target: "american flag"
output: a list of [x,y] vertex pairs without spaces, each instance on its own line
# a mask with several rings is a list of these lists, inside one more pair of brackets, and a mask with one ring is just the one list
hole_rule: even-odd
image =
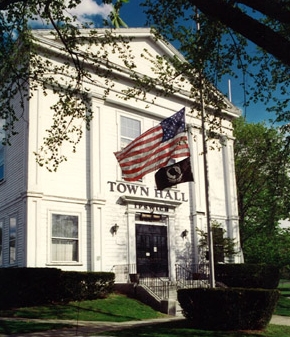
[[186,157],[190,155],[185,128],[185,107],[172,116],[164,120],[158,125],[150,129],[135,139],[122,150],[114,153],[118,161],[122,171],[123,177],[126,181],[137,181],[147,174],[167,165],[168,161],[172,158]]

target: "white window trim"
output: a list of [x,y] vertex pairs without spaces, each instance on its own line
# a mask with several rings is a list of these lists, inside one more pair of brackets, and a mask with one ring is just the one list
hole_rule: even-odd
[[[82,221],[82,214],[78,212],[70,212],[57,209],[58,210],[49,210],[48,213],[48,227],[47,225],[48,232],[47,239],[48,237],[47,244],[47,261],[46,265],[49,266],[79,266],[83,265],[82,258],[82,238],[81,231],[82,225],[81,227]],[[52,258],[52,215],[55,214],[69,216],[74,216],[78,217],[78,260],[80,261],[53,261]]]

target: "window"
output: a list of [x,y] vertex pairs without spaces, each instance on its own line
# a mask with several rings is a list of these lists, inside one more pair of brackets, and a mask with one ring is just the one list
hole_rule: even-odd
[[137,120],[123,116],[121,116],[121,150],[125,147],[133,140],[141,134],[141,121]]
[[[141,122],[138,120],[123,116],[121,116],[121,150],[124,148],[132,141],[141,134]],[[137,181],[142,181],[142,178]]]
[[3,146],[2,142],[5,137],[5,131],[3,129],[4,122],[3,118],[2,121],[0,118],[0,182],[4,180],[4,144]]
[[0,220],[0,266],[3,265],[3,229],[4,221],[2,220]]
[[16,260],[16,238],[17,222],[16,217],[10,217],[9,222],[9,264],[15,264]]
[[56,214],[52,214],[52,246],[51,257],[53,262],[79,262],[79,237],[78,232],[79,220],[78,216]]

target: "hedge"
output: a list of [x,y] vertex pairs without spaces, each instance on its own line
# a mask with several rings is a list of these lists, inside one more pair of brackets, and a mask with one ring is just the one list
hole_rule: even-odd
[[229,287],[254,288],[273,289],[277,288],[279,283],[280,277],[280,271],[278,267],[272,265],[250,264],[216,264],[215,267],[215,277],[216,281],[221,282]]
[[64,302],[79,300],[88,300],[106,297],[107,295],[113,291],[115,273],[101,272],[69,272],[54,268],[13,268],[9,269],[4,268],[0,270],[0,309],[47,304],[57,302]]
[[270,321],[279,297],[279,291],[270,289],[256,289],[234,288],[196,288],[192,289],[182,289],[178,290],[178,299],[185,317],[191,321],[193,328],[211,330],[257,330],[264,329]]

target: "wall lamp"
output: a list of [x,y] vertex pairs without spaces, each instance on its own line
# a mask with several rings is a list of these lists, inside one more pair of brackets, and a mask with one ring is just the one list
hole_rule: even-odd
[[113,234],[111,235],[116,235],[119,228],[120,227],[116,224],[112,226],[110,230],[110,232]]
[[188,230],[185,229],[181,234],[181,236],[183,239],[188,236]]

